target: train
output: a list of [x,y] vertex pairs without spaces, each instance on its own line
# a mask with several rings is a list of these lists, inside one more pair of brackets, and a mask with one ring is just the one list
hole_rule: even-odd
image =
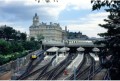
[[42,51],[38,51],[33,53],[30,57],[31,60],[34,60],[41,56],[41,53],[42,55],[45,51],[43,49]]
[[32,54],[30,58],[33,60],[37,59],[37,55],[36,54]]

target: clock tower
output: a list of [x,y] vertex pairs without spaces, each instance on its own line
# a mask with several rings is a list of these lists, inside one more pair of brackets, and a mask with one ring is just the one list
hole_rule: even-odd
[[33,18],[33,25],[35,26],[39,26],[39,18],[36,12],[35,15]]

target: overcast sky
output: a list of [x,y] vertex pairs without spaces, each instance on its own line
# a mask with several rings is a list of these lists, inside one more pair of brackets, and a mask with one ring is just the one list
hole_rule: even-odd
[[27,32],[25,33],[29,34],[29,28],[32,24],[32,19],[36,12],[40,18],[40,22],[47,22],[49,25],[49,22],[60,23],[60,24],[63,30],[64,28],[65,30],[65,26],[67,26],[70,32],[71,31],[76,31],[76,32],[80,31],[84,34],[90,37],[99,37],[97,34],[101,32],[105,32],[106,30],[98,26],[98,24],[102,23],[106,23],[102,20],[106,18],[107,18],[108,12],[107,14],[104,10],[96,11],[92,11],[92,6],[90,2],[92,0],[57,0],[60,2],[54,2],[51,0],[52,2],[50,3],[45,3],[44,0],[40,0],[43,2],[39,3],[38,3],[34,0],[0,0],[0,25],[6,25],[4,24],[11,26],[16,29],[21,31],[22,32]]

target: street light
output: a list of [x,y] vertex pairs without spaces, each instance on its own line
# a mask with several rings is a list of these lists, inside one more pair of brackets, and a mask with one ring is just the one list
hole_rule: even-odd
[[76,75],[77,69],[74,65],[74,71],[73,69],[74,73],[74,80],[76,80]]

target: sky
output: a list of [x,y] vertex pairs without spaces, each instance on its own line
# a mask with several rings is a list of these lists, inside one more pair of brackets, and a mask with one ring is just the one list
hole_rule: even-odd
[[40,23],[43,22],[47,23],[48,24],[51,22],[55,23],[59,23],[63,30],[65,29],[65,26],[67,26],[69,31],[74,32],[79,32],[79,31],[86,35],[90,37],[100,37],[96,34],[107,31],[99,26],[98,25],[98,24],[102,24],[106,23],[102,20],[105,19],[106,19],[109,13],[106,12],[102,9],[98,11],[92,11],[92,7],[91,0],[58,0],[58,2],[52,2],[55,0],[51,0],[51,2],[49,3],[45,3],[45,1],[43,0],[39,3],[38,3],[34,0],[0,0],[0,25],[5,25],[5,24],[12,27],[17,30],[21,31],[22,32],[26,32],[29,36],[29,28],[32,24],[32,19],[35,14],[36,13],[37,13],[40,19]]

